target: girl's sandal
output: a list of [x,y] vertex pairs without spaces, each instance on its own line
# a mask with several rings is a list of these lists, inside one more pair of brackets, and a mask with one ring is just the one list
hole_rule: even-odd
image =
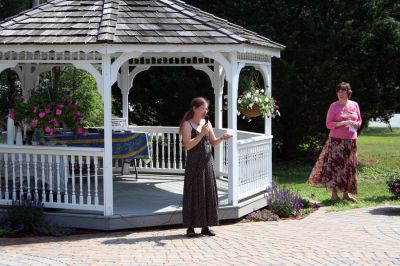
[[344,197],[343,200],[346,200],[350,202],[356,203],[359,202],[355,199],[351,197]]

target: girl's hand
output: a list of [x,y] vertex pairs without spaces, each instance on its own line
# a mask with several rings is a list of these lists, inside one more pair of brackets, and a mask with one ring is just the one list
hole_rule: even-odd
[[227,134],[223,134],[221,137],[222,140],[228,140],[232,138],[232,135]]
[[208,122],[207,124],[203,125],[201,132],[201,133],[203,136],[207,134],[210,130],[210,127]]

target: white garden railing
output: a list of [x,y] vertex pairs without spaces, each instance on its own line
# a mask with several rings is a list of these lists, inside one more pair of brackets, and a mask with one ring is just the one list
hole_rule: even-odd
[[[111,178],[102,176],[102,163],[104,155],[104,149],[98,148],[85,148],[54,146],[32,146],[24,145],[20,146],[0,144],[0,205],[10,205],[14,201],[27,196],[40,201],[48,208],[55,208],[81,210],[91,210],[104,211],[104,200],[106,191],[103,186],[104,182],[103,178]],[[271,183],[272,171],[272,136],[248,132],[238,131],[238,176],[239,180],[237,190],[239,201],[262,192]],[[176,173],[180,174],[184,173],[186,153],[177,127],[135,127],[128,127],[130,129],[149,133],[153,146],[152,160],[147,164],[142,161],[137,162],[139,172],[168,173]],[[214,150],[216,172],[218,177],[228,177],[228,147],[231,142],[226,142]],[[217,135],[225,133],[225,129],[215,130]]]
[[48,208],[57,208],[83,210],[93,210],[104,211],[103,196],[103,181],[99,171],[104,153],[104,149],[100,148],[79,148],[55,146],[0,145],[0,205],[10,205],[14,201],[27,197],[40,201]]
[[267,186],[271,184],[272,178],[272,136],[260,135],[255,137],[238,140],[238,149],[239,171],[239,178],[238,199],[240,200],[259,193],[265,190]]
[[[272,136],[267,136],[263,134],[242,131],[238,131],[239,173],[239,200],[264,191],[271,182],[272,176]],[[183,146],[178,127],[158,127],[130,126],[129,129],[149,133],[153,144],[152,148],[153,152],[153,160],[147,165],[142,162],[138,162],[138,169],[142,172],[183,173],[184,172],[186,152]],[[228,147],[231,142],[224,142],[221,146],[214,150],[215,163],[217,176],[228,176]],[[217,135],[226,133],[226,129],[215,129]]]
[[146,165],[142,160],[138,162],[138,170],[142,172],[151,172],[174,173],[182,174],[184,171],[186,152],[183,145],[181,136],[178,127],[157,127],[135,126],[129,126],[129,130],[139,131],[148,133],[150,137],[150,141],[152,142],[152,161]]

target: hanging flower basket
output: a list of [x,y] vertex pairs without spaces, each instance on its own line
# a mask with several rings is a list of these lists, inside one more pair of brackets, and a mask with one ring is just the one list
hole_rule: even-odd
[[252,118],[261,116],[261,112],[259,106],[257,105],[252,105],[254,106],[250,109],[244,107],[240,108],[239,109],[240,113],[244,114],[247,117]]

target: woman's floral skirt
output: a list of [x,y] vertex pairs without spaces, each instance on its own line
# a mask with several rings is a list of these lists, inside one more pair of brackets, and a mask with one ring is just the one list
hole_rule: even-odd
[[357,194],[357,180],[358,170],[357,147],[357,143],[356,139],[350,139],[328,138],[310,175],[308,182],[311,186],[324,187],[331,190],[335,188],[340,191],[355,194]]

